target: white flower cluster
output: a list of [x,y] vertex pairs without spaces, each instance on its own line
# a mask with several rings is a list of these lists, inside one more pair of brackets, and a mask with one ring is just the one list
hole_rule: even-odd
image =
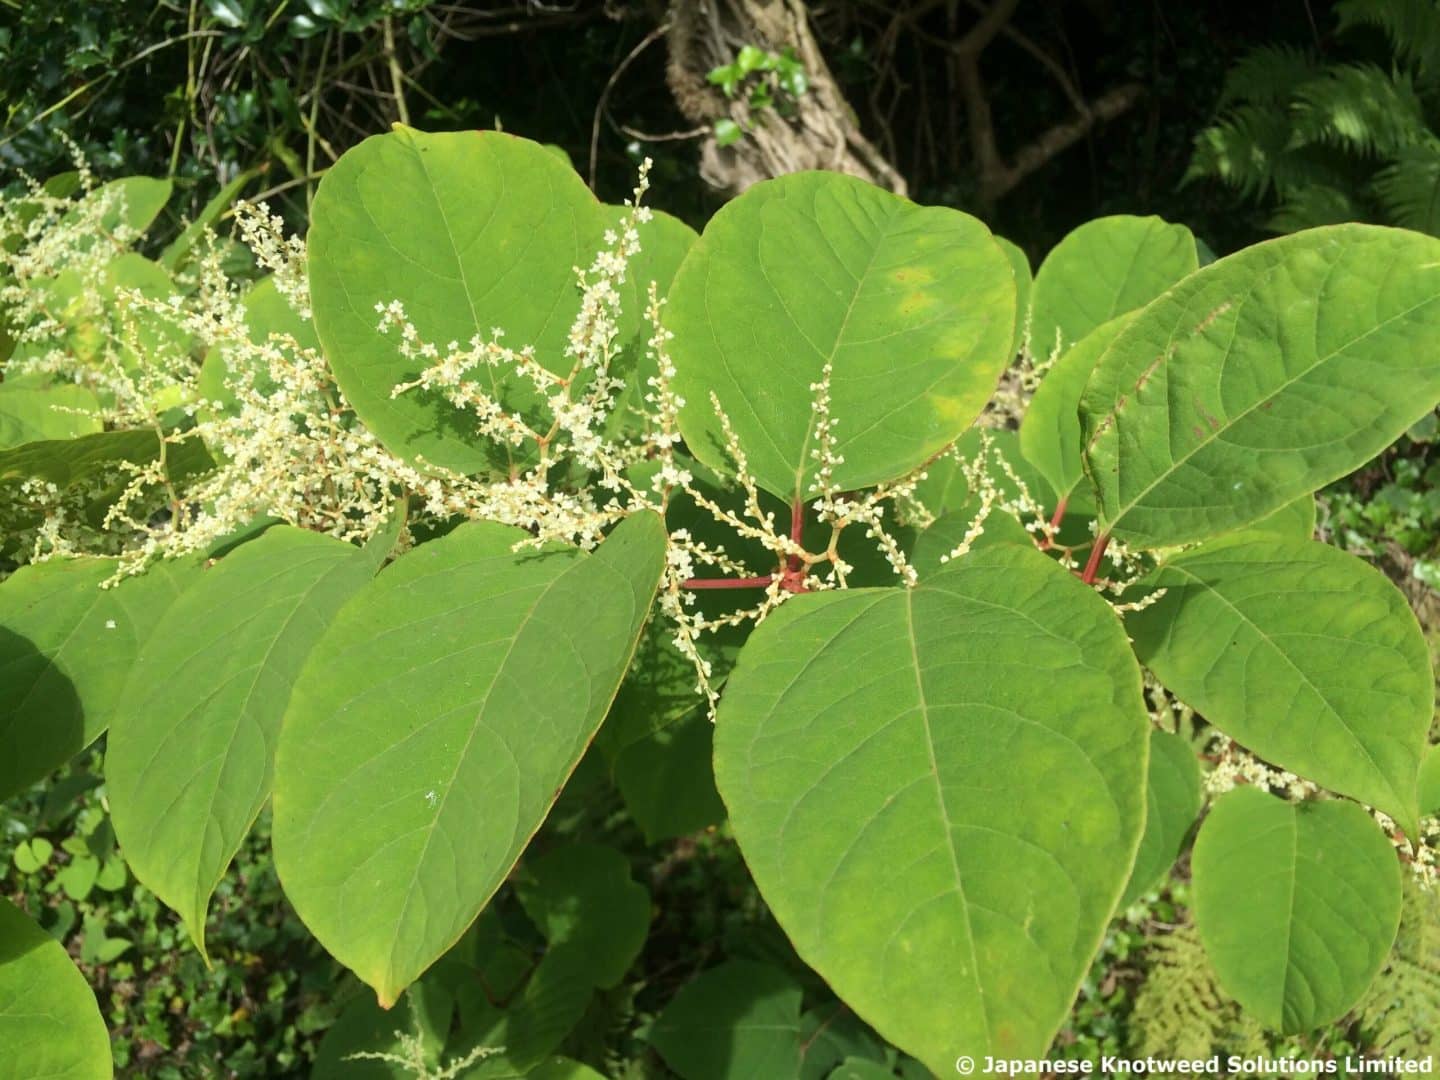
[[823,366],[821,380],[810,385],[812,400],[811,436],[816,444],[809,452],[817,467],[808,494],[820,496],[811,504],[820,521],[831,525],[831,536],[824,558],[830,567],[824,584],[842,587],[853,568],[840,557],[837,546],[844,529],[852,525],[863,525],[865,537],[875,543],[895,573],[907,587],[913,587],[919,580],[900,543],[885,525],[886,502],[893,502],[923,514],[927,513],[915,498],[917,486],[927,475],[923,466],[898,480],[858,493],[841,493],[834,477],[834,470],[844,462],[844,457],[835,450],[834,430],[837,422],[831,414],[832,364],[827,361]]
[[283,219],[263,206],[240,200],[235,207],[235,219],[242,241],[250,250],[258,265],[270,271],[276,289],[302,318],[308,320],[311,316],[308,276],[306,268],[306,245],[302,236],[285,236]]
[[1319,795],[1322,789],[1312,782],[1301,778],[1292,772],[1271,767],[1233,740],[1217,731],[1213,731],[1207,755],[1211,762],[1211,769],[1205,779],[1205,790],[1214,797],[1231,790],[1238,785],[1248,784],[1282,793],[1292,800],[1299,801]]
[[[10,281],[1,295],[10,332],[24,345],[5,367],[6,380],[29,376],[86,386],[100,402],[94,414],[109,429],[154,432],[156,453],[146,461],[116,460],[70,488],[31,479],[6,484],[0,519],[22,562],[77,553],[116,556],[118,575],[139,572],[150,560],[200,551],[264,515],[345,539],[366,539],[390,519],[397,501],[414,494],[425,513],[437,517],[482,515],[488,493],[474,481],[440,470],[421,470],[393,456],[355,419],[320,353],[281,333],[258,342],[246,321],[242,284],[227,277],[215,238],[204,242],[169,296],[157,297],[111,283],[108,268],[137,238],[122,227],[124,206],[112,192],[83,189],[78,200],[52,198],[34,184],[24,200],[0,202],[0,231],[19,239],[0,258]],[[257,258],[277,272],[276,286],[303,319],[308,317],[303,244],[282,235],[278,217],[258,209],[242,214],[243,234],[256,246]],[[224,370],[222,400],[202,378],[200,360],[209,357]],[[58,313],[47,307],[62,284],[67,307]],[[92,507],[106,508],[98,525]]]

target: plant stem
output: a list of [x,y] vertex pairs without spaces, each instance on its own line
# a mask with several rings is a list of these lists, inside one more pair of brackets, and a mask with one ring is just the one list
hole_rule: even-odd
[[682,584],[682,588],[694,590],[711,589],[768,588],[774,580],[773,574],[761,577],[735,578],[694,578],[685,580]]
[[1068,495],[1060,499],[1049,523],[1051,531],[1058,529],[1064,518],[1066,512],[1068,500]]
[[1082,583],[1090,584],[1094,583],[1099,567],[1110,538],[1108,533],[1103,533],[1097,538],[1081,576]]

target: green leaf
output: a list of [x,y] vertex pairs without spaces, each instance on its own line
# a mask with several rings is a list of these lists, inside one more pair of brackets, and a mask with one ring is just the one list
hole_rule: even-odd
[[[79,386],[67,385],[39,388],[0,383],[0,451],[43,440],[66,440],[102,430],[101,422],[93,415],[99,408],[99,403],[91,392]],[[85,410],[84,414],[66,410]]]
[[6,899],[0,897],[0,1049],[0,1076],[7,1080],[33,1080],[38,1077],[92,1080],[113,1076],[110,1041],[94,995],[81,973],[71,962],[62,946]]
[[[971,528],[979,509],[979,498],[972,498],[956,510],[939,517],[918,536],[909,554],[910,560],[922,580],[948,568],[950,554],[959,546]],[[996,544],[1007,544],[1033,547],[1035,541],[1014,516],[1001,510],[992,510],[984,522],[983,532],[972,541],[972,550],[978,551]]]
[[[313,322],[302,318],[276,286],[273,277],[265,277],[250,288],[242,301],[247,337],[255,345],[266,345],[273,334],[291,338],[302,348],[320,349]],[[238,411],[238,402],[230,384],[239,374],[230,371],[225,347],[211,348],[206,356],[199,375],[198,388],[200,396],[210,402],[218,402],[229,412]],[[273,386],[266,362],[254,367],[251,373],[257,388],[265,391]],[[253,362],[258,356],[254,352],[244,356]]]
[[1081,422],[1078,411],[1082,393],[1098,360],[1114,339],[1136,316],[1128,312],[1094,329],[1061,356],[1046,374],[1031,400],[1020,427],[1019,446],[1024,457],[1044,475],[1057,497],[1067,498],[1083,478]]
[[67,866],[56,875],[56,881],[70,898],[78,902],[86,899],[96,882],[100,868],[99,860],[89,855],[81,855],[75,857]]
[[[737,122],[729,118],[722,118],[714,123],[714,134],[717,145],[721,147],[731,146],[743,137],[744,131]],[[733,83],[726,95],[733,91]]]
[[362,995],[350,1003],[327,1030],[317,1049],[310,1080],[415,1080],[415,1072],[390,1061],[356,1058],[360,1054],[386,1054],[405,1058],[401,1037],[410,1036],[419,1040],[422,1062],[432,1068],[440,1065],[455,1011],[455,999],[445,989],[427,980],[404,993],[392,1009],[382,1010],[371,996]]
[[1185,837],[1199,815],[1202,804],[1202,778],[1194,750],[1186,740],[1177,735],[1156,730],[1151,732],[1147,787],[1147,812],[1145,829],[1130,880],[1119,906],[1122,910],[1134,903],[1164,878],[1178,856]]
[[1364,464],[1433,407],[1440,396],[1440,240],[1377,226],[1343,225],[1317,229],[1247,248],[1198,272],[1147,307],[1118,337],[1100,360],[1080,402],[1087,471],[1097,490],[1101,528],[1138,547],[1172,546],[1246,525]]
[[912,590],[876,589],[799,596],[756,628],[727,684],[716,725],[716,773],[735,834],[759,889],[800,954],[878,1032],[940,1073],[951,1071],[956,1054],[1042,1055],[1068,1010],[1131,871],[1144,824],[1143,794],[1149,731],[1135,659],[1109,606],[1057,564],[1032,549],[998,544],[966,557]]
[[1195,918],[1202,942],[1223,987],[1264,1025],[1287,1034],[1309,1031],[1338,1019],[1359,1001],[1388,955],[1399,925],[1402,895],[1400,862],[1383,834],[1360,806],[1342,800],[1291,804],[1252,788],[1235,789],[1217,802],[1199,833],[1192,858]]
[[1356,558],[1320,542],[1241,532],[1172,557],[1142,584],[1167,589],[1157,603],[1125,617],[1138,656],[1172,692],[1254,753],[1331,789],[1385,810],[1414,837],[1417,815],[1416,778],[1434,708],[1434,685],[1427,645],[1405,599],[1383,574]]
[[1249,526],[1250,531],[1266,532],[1297,539],[1308,540],[1314,535],[1316,520],[1316,503],[1314,497],[1308,494],[1298,498]]
[[47,865],[54,850],[52,843],[42,837],[35,837],[17,846],[11,860],[16,870],[23,874],[34,874]]
[[513,551],[529,537],[520,530],[488,523],[468,524],[397,559],[341,611],[312,653],[296,685],[280,738],[276,764],[274,846],[280,877],[297,911],[326,948],[375,988],[385,1005],[458,939],[503,880],[540,824],[599,726],[627,668],[660,578],[665,538],[658,516],[640,513],[622,523],[596,553]]
[[1427,751],[1421,765],[1418,788],[1420,812],[1422,816],[1431,816],[1440,815],[1440,752],[1432,745]]
[[0,452],[0,481],[37,478],[51,483],[64,490],[100,475],[123,461],[143,464],[155,459],[161,444],[153,430],[97,431],[78,437],[31,442]]
[[1095,219],[1073,230],[1046,256],[1035,278],[1032,296],[1030,337],[1032,354],[1047,357],[1058,343],[1063,352],[1115,317],[1142,307],[1198,268],[1195,239],[1185,226],[1170,224],[1157,217],[1118,215]]
[[194,221],[190,222],[173,241],[164,248],[158,260],[161,266],[172,272],[182,267],[188,261],[191,251],[208,230],[212,230],[220,219],[236,200],[245,186],[261,172],[257,167],[241,172],[226,184],[208,201]]
[[701,462],[724,473],[733,472],[710,396],[713,391],[731,422],[760,485],[787,501],[807,495],[815,467],[811,385],[820,380],[825,363],[833,364],[831,403],[836,449],[846,462],[834,471],[840,488],[855,489],[897,477],[919,466],[959,436],[979,413],[1009,360],[1014,323],[1015,285],[1008,261],[983,224],[953,209],[920,207],[857,179],[835,173],[807,172],[756,184],[716,213],[678,271],[666,307],[679,393],[686,401],[679,423],[689,449]]
[[[626,281],[620,285],[621,313],[618,323],[620,341],[625,344],[620,355],[612,364],[612,374],[624,380],[625,386],[617,392],[614,408],[607,422],[606,429],[616,434],[634,431],[638,426],[637,412],[645,409],[645,396],[654,390],[646,381],[657,374],[656,359],[646,346],[652,331],[644,316],[648,303],[649,284],[655,282],[658,299],[663,300],[683,259],[698,237],[692,228],[670,215],[655,210],[650,221],[639,224],[640,249],[627,269]],[[603,210],[611,227],[618,227],[625,211],[620,207],[604,206]]]
[[198,950],[205,956],[205,921],[210,897],[270,793],[275,741],[293,683],[308,653],[343,604],[373,576],[386,551],[363,550],[325,535],[277,525],[207,569],[167,612],[138,654],[111,726],[105,768],[113,822],[125,857],[138,879],[181,916]]
[[635,659],[595,744],[610,763],[612,778],[649,844],[692,833],[723,820],[725,810],[714,785],[712,764],[713,730],[705,701],[696,691],[695,667],[673,646],[673,629],[653,621],[642,638]]
[[[439,347],[502,327],[508,347],[534,346],[541,364],[563,374],[572,364],[562,353],[579,303],[573,267],[590,263],[607,224],[601,207],[572,168],[538,144],[495,131],[428,134],[401,127],[351,148],[328,170],[316,193],[308,242],[315,327],[339,385],[361,419],[395,453],[468,473],[505,463],[475,437],[476,419],[436,395],[412,391],[392,399],[394,385],[417,377],[422,365],[399,354],[397,333],[380,334],[375,306],[400,300],[423,339]],[[477,375],[519,408],[534,392],[492,370]]]
[[685,1080],[742,1080],[759,1077],[792,1077],[798,1074],[801,1056],[801,988],[786,972],[772,966],[744,960],[733,960],[705,972],[682,989],[650,1026],[647,1038],[673,1070]]
[[113,232],[122,226],[136,233],[143,233],[151,226],[171,196],[173,185],[170,180],[139,176],[116,179],[101,186],[91,198],[116,198],[113,207],[102,219],[102,226],[106,231]]
[[1024,346],[1029,317],[1030,297],[1033,284],[1033,275],[1028,256],[1018,245],[1003,237],[996,235],[994,239],[1010,263],[1016,287],[1016,307],[1014,328],[1011,347],[1011,357],[1016,356]]
[[556,848],[523,867],[524,877],[516,892],[523,908],[550,944],[550,955],[561,949],[573,952],[582,960],[594,987],[607,988],[617,985],[641,951],[650,920],[650,893],[631,878],[629,863],[623,855],[612,848],[591,844],[574,844]]
[[56,559],[21,567],[0,586],[0,800],[49,774],[105,731],[122,702],[122,691],[136,656],[165,611],[196,572],[193,564],[157,563],[142,576],[125,579],[111,589],[100,588],[115,572],[114,561],[97,558]]

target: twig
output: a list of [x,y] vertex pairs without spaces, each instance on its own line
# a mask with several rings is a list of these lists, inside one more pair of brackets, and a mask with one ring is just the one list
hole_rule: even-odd
[[645,36],[621,61],[610,75],[599,97],[593,118],[590,144],[589,167],[589,186],[594,190],[596,181],[598,142],[601,119],[605,111],[609,96],[622,74],[644,50],[667,33],[671,22],[667,19]]

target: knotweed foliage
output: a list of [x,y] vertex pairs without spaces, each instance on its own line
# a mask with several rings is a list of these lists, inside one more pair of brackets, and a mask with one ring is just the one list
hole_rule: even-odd
[[[322,181],[303,242],[262,206],[218,207],[159,252],[147,235],[169,189],[141,178],[98,185],[85,169],[0,206],[0,305],[7,325],[0,397],[0,649],[11,677],[0,700],[0,796],[33,784],[104,733],[107,795],[121,849],[137,877],[179,913],[201,953],[210,897],[263,806],[273,803],[275,857],[288,898],[324,947],[403,1014],[349,1057],[435,1076],[493,1064],[529,1076],[639,953],[651,903],[619,852],[593,846],[526,851],[588,749],[652,841],[727,822],[758,888],[800,957],[876,1032],[938,1074],[962,1055],[1044,1056],[1114,915],[1155,892],[1200,826],[1191,858],[1196,926],[1170,953],[1204,960],[1205,993],[1272,1031],[1303,1033],[1355,1009],[1389,961],[1405,888],[1435,884],[1440,765],[1429,745],[1435,685],[1425,640],[1401,593],[1373,568],[1315,539],[1314,491],[1379,453],[1440,400],[1440,242],[1401,230],[1335,225],[1259,245],[1202,268],[1189,230],[1153,218],[1105,217],[1067,236],[1031,279],[1026,259],[963,212],[918,206],[846,176],[807,172],[758,185],[717,213],[702,235],[647,207],[648,166],[625,206],[603,206],[551,150],[498,132],[428,135],[402,128],[347,152]],[[652,1024],[651,1043],[684,1076],[705,1071],[689,1029],[726,995],[802,992],[786,972],[735,962],[702,975]],[[55,949],[4,950],[0,995],[37,984],[50,1014],[92,1034],[73,1043],[76,1071],[107,1071],[95,1003]],[[489,903],[510,888],[547,944],[534,972],[475,1012],[466,1007],[465,973],[514,978]],[[34,925],[12,912],[0,934],[34,937]]]

